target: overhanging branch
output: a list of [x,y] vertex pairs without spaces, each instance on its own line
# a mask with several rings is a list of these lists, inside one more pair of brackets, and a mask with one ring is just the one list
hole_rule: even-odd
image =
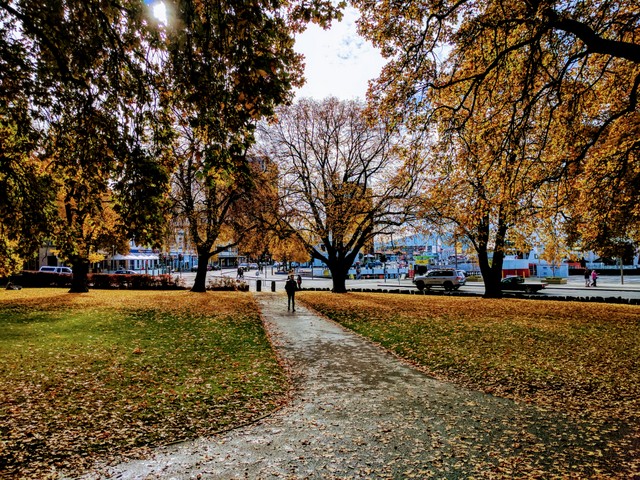
[[606,39],[599,35],[589,26],[579,21],[562,17],[552,9],[548,9],[545,13],[550,22],[550,27],[575,35],[578,38],[586,45],[589,52],[609,55],[613,57],[626,59],[635,63],[640,63],[640,45],[623,41]]

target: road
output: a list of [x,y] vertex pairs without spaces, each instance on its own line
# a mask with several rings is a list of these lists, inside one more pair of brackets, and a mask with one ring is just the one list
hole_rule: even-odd
[[[590,297],[602,297],[606,298],[615,297],[640,299],[640,284],[637,283],[633,284],[617,285],[612,283],[606,284],[602,283],[597,287],[585,287],[584,283],[580,284],[573,284],[569,283],[566,285],[549,285],[537,295],[552,297],[566,296],[583,298]],[[484,293],[484,286],[480,283],[470,283],[464,287],[467,290],[480,293]]]
[[[640,276],[626,276],[622,285],[619,276],[601,276],[598,280],[598,287],[585,287],[583,276],[570,276],[565,285],[549,285],[537,295],[550,297],[567,296],[584,298],[588,297],[623,298],[640,299]],[[365,280],[347,280],[347,289],[416,289],[410,280],[389,279],[385,281],[378,279],[369,279]],[[262,290],[267,291],[271,289],[271,282],[276,282],[276,290],[283,291],[286,275],[273,272],[270,268],[257,277],[255,270],[245,273],[244,280],[248,282],[252,291],[256,290],[257,279],[261,281]],[[313,278],[303,276],[303,288],[332,288],[332,282],[330,278],[317,277]],[[484,285],[480,282],[468,282],[461,290],[480,294],[484,293]],[[227,269],[220,271],[208,272],[207,279],[223,276],[236,278],[237,269]],[[183,278],[187,286],[192,285],[196,273],[186,272],[175,275]],[[535,278],[527,280],[534,282],[539,280]]]

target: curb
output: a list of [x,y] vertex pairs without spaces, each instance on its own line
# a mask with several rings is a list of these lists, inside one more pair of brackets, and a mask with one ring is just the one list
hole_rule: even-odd
[[[546,297],[539,294],[511,293],[505,293],[502,298],[511,298],[531,300],[536,300],[559,301],[564,302],[569,301],[587,303],[602,303],[632,305],[640,305],[640,299],[625,298],[619,297],[607,297],[593,296],[585,297],[563,296]],[[377,293],[428,296],[476,297],[483,298],[483,294],[456,291],[454,292],[422,292],[405,288],[376,288],[354,288],[348,290],[348,292],[361,293]],[[322,287],[324,288],[317,287],[315,288],[304,288],[299,291],[320,291],[331,292],[330,288]]]

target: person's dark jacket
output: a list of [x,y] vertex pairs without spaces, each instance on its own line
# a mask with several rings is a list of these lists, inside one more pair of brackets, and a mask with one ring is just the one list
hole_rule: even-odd
[[288,294],[292,294],[296,291],[297,287],[296,281],[294,279],[290,278],[286,281],[285,286],[285,290]]

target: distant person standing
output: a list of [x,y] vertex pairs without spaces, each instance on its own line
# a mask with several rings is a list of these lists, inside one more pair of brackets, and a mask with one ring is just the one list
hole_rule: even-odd
[[295,294],[297,287],[296,280],[295,282],[293,274],[290,274],[285,284],[285,290],[287,294],[288,300],[288,311],[291,310],[295,313]]
[[298,289],[301,289],[302,282],[302,278],[300,274],[297,277],[297,285]]
[[596,287],[597,285],[597,281],[598,275],[595,269],[591,271],[591,286]]
[[585,287],[589,287],[590,285],[590,274],[589,270],[585,268],[584,277],[585,283]]

